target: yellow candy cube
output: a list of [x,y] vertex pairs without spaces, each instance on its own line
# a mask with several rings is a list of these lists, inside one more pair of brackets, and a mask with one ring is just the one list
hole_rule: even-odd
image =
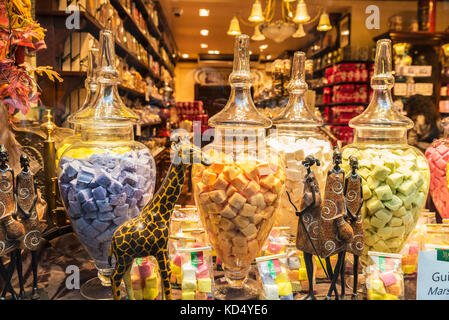
[[189,290],[183,290],[182,293],[182,300],[194,300],[195,298],[195,291]]
[[200,292],[205,292],[205,293],[213,291],[212,290],[212,282],[210,278],[199,278],[197,282],[198,290]]
[[392,294],[388,294],[388,293],[384,296],[384,300],[399,300],[398,296]]
[[145,288],[157,288],[157,278],[155,274],[151,275],[151,276],[145,279]]
[[414,265],[403,265],[402,268],[404,274],[411,274],[415,272],[416,270],[416,266]]
[[284,270],[282,270],[282,272],[276,276],[275,280],[276,284],[282,283],[284,282],[288,282],[289,280],[287,272]]
[[143,290],[139,289],[140,290],[133,290],[134,295],[134,299],[132,300],[143,300]]
[[143,299],[146,300],[156,300],[154,299],[158,296],[159,292],[157,288],[144,288],[143,293]]
[[371,289],[375,291],[377,293],[381,295],[385,295],[386,293],[386,291],[382,280],[378,279],[371,279],[370,281],[370,285]]
[[282,296],[286,296],[291,294],[293,290],[292,291],[292,286],[290,282],[286,281],[287,282],[278,282],[277,284],[279,291],[279,295]]
[[368,292],[368,299],[371,300],[384,300],[384,295],[376,293],[375,290],[371,289],[369,289]]
[[300,268],[299,271],[299,279],[300,281],[304,281],[308,280],[307,272],[306,268]]

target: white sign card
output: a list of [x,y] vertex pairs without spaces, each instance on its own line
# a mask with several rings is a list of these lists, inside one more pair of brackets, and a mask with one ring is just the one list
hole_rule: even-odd
[[419,251],[417,279],[417,300],[449,300],[449,261],[439,261],[437,258],[437,250]]

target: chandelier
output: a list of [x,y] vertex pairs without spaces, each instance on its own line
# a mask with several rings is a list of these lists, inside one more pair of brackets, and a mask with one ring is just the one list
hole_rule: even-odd
[[[248,18],[249,23],[235,16],[232,19],[227,34],[230,35],[236,35],[241,34],[239,21],[245,25],[254,27],[254,33],[251,39],[255,41],[262,41],[267,38],[278,43],[285,41],[288,37],[300,38],[305,36],[304,28],[304,24],[310,24],[314,22],[319,18],[319,23],[317,27],[317,31],[328,31],[332,29],[328,15],[324,9],[320,7],[317,15],[313,19],[309,16],[306,4],[303,0],[278,0],[282,2],[282,19],[274,21],[276,4],[277,0],[265,0],[265,9],[263,9],[262,4],[260,0],[255,0],[252,6],[251,12]],[[296,10],[293,10],[293,6],[296,1]]]

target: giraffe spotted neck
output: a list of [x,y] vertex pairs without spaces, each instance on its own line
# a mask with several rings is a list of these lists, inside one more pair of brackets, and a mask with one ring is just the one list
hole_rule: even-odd
[[158,214],[162,220],[168,223],[170,220],[171,214],[178,199],[184,183],[185,174],[187,166],[181,163],[176,165],[172,163],[169,168],[168,172],[161,186],[153,198],[153,200],[147,204],[141,215],[145,217],[150,215],[154,216]]

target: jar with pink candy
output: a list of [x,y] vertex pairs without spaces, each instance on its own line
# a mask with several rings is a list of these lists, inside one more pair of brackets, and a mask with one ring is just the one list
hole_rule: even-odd
[[444,137],[433,142],[427,149],[425,153],[429,166],[431,174],[430,193],[433,201],[438,212],[443,219],[449,218],[449,182],[447,173],[449,172],[449,118],[445,118],[442,122],[444,129]]

